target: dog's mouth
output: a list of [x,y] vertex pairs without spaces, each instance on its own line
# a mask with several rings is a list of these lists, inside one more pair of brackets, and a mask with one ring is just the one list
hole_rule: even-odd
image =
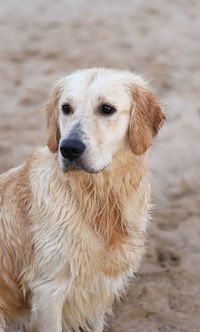
[[106,169],[109,165],[105,165],[105,166],[99,169],[95,169],[91,167],[90,167],[84,163],[80,160],[73,161],[66,159],[62,158],[61,167],[63,172],[74,171],[83,171],[88,173],[95,174],[99,173]]

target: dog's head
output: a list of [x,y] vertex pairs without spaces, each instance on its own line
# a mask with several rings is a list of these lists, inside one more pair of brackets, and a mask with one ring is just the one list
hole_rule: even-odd
[[118,153],[124,150],[131,149],[134,154],[139,155],[143,154],[149,147],[152,143],[154,137],[165,120],[165,116],[162,111],[161,106],[156,96],[148,87],[142,78],[129,72],[104,69],[90,69],[88,70],[80,70],[60,80],[52,92],[47,108],[48,116],[48,147],[53,153],[58,152],[60,162],[63,172],[72,167],[92,173],[99,172],[109,165]]

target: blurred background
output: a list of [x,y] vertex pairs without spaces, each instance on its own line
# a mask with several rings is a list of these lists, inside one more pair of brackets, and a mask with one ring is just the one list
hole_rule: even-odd
[[80,67],[101,66],[130,69],[143,75],[152,82],[166,108],[168,121],[162,129],[150,155],[152,174],[154,213],[149,233],[146,254],[136,279],[130,283],[127,297],[120,306],[116,306],[115,314],[108,327],[108,332],[200,332],[200,163],[200,18],[200,2],[196,0],[156,0],[152,1],[144,0],[100,0],[56,0],[19,0],[0,0],[0,158],[0,173],[24,161],[33,148],[45,143],[45,116],[43,109],[51,88],[58,78]]

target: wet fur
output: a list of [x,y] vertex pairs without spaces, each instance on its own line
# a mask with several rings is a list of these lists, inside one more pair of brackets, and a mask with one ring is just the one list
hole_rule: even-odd
[[[4,174],[0,179],[0,331],[6,331],[6,327],[10,320],[33,316],[30,331],[47,331],[46,321],[62,316],[63,331],[79,331],[79,326],[88,331],[103,331],[104,313],[111,312],[114,301],[123,291],[129,277],[132,277],[137,270],[144,250],[146,227],[148,223],[148,210],[150,203],[150,188],[144,152],[151,144],[154,136],[165,118],[154,96],[148,94],[146,87],[144,94],[139,86],[136,92],[136,100],[140,106],[137,110],[137,121],[130,123],[129,138],[131,149],[119,150],[112,162],[106,169],[96,174],[90,174],[83,171],[70,170],[64,174],[59,165],[57,155],[58,143],[60,138],[56,108],[61,90],[60,86],[54,91],[48,106],[48,147],[36,150],[29,158],[27,163]],[[143,129],[148,137],[139,141],[133,138],[136,133],[140,136]],[[148,108],[151,113],[150,119],[143,109]],[[52,328],[51,331],[60,331],[61,325],[56,329]],[[45,322],[40,316],[41,311],[45,317]],[[63,314],[58,310],[63,307]],[[140,101],[144,97],[146,101]],[[39,330],[37,323],[41,326]]]

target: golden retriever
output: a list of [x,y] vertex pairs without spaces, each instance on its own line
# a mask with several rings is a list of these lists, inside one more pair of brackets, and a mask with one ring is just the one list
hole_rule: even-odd
[[148,223],[148,210],[150,203],[150,187],[145,159],[146,153],[165,118],[158,99],[141,77],[126,71],[93,68],[77,71],[61,79],[54,88],[47,106],[48,134],[47,147],[37,149],[22,166],[13,169],[2,175],[0,181],[0,331],[6,331],[11,320],[30,317],[29,331],[34,332],[86,331],[103,332],[106,313],[111,312],[113,303],[123,290],[128,278],[132,277],[138,268],[144,248],[146,227]]

